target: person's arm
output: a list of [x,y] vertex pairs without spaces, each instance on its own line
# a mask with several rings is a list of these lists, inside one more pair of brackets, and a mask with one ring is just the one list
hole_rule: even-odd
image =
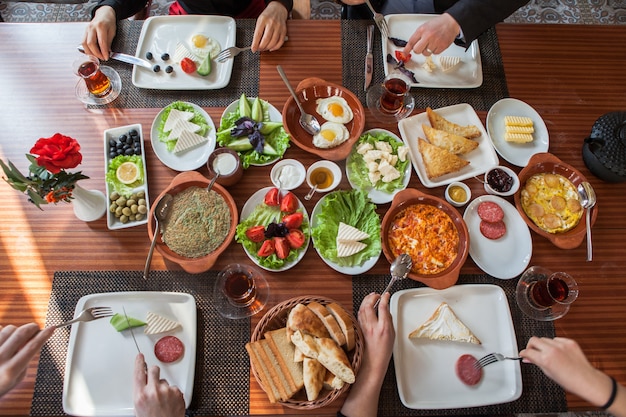
[[136,417],[181,417],[185,416],[185,406],[182,392],[176,386],[170,386],[166,380],[160,378],[160,368],[157,366],[153,366],[147,369],[143,354],[136,355],[134,371],[134,404]]
[[364,355],[361,367],[357,375],[355,383],[351,386],[350,391],[341,409],[341,414],[350,417],[373,417],[377,415],[380,392],[391,358],[395,334],[392,318],[389,309],[390,294],[388,292],[382,295],[378,308],[378,315],[374,309],[374,305],[380,295],[373,293],[365,297],[359,309],[358,318],[363,333],[365,344]]
[[279,49],[283,45],[287,32],[287,27],[286,23],[290,11],[280,1],[272,1],[266,7],[262,14],[258,17],[254,33],[251,50],[254,52],[261,51],[271,51]]
[[626,389],[604,373],[593,366],[588,360],[578,344],[573,340],[565,338],[545,338],[531,337],[526,348],[519,353],[524,358],[524,362],[532,363],[540,367],[543,372],[566,390],[599,407],[606,407],[607,411],[618,417],[626,417]]
[[46,328],[40,332],[38,326],[34,323],[30,323],[19,327],[12,325],[0,326],[0,398],[19,383],[24,377],[28,366],[32,358],[39,352],[46,341],[50,338],[54,331],[53,327]]
[[266,4],[267,5],[268,5],[272,2],[277,2],[283,5],[288,12],[291,12],[293,8],[293,0],[265,0]]

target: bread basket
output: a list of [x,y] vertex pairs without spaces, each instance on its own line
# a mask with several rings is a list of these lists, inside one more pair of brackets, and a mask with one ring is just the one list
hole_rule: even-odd
[[[338,303],[334,300],[318,296],[307,296],[289,299],[275,306],[267,312],[255,328],[252,334],[251,342],[255,342],[264,338],[264,333],[268,331],[279,329],[286,326],[287,319],[288,315],[292,308],[301,303],[305,305],[314,301],[319,303],[325,306],[332,303]],[[289,408],[301,410],[310,410],[320,408],[329,405],[349,388],[350,384],[344,384],[343,388],[333,390],[323,389],[316,401],[307,401],[305,393],[303,389],[290,399],[286,401],[277,403]],[[353,350],[347,353],[348,358],[354,371],[355,375],[358,375],[362,360],[364,345],[363,335],[356,319],[352,313],[346,310],[351,319],[355,329],[356,346]],[[251,370],[256,380],[264,391],[268,390],[265,382],[251,361]]]

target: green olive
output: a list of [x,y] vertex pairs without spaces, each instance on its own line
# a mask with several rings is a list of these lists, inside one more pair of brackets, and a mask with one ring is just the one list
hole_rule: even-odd
[[115,213],[116,217],[120,217],[123,213],[122,212],[123,208],[118,206],[116,209]]
[[117,204],[115,204],[114,202],[110,205],[109,210],[110,212],[115,213],[116,209],[118,208]]
[[116,204],[121,207],[124,207],[126,204],[127,199],[126,198],[122,196],[116,200]]
[[128,207],[124,207],[122,210],[123,215],[128,216],[130,216],[132,213],[131,209]]
[[123,215],[120,217],[120,221],[123,223],[127,223],[129,221],[129,217],[125,215]]
[[147,212],[147,206],[145,205],[139,205],[138,208],[138,213],[142,214],[146,214]]
[[117,192],[112,192],[110,195],[110,200],[112,201],[116,201],[118,198],[119,200],[120,194]]

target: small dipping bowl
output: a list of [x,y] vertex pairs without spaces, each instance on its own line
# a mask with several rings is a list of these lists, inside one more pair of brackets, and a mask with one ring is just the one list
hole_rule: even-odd
[[340,167],[334,162],[326,160],[318,161],[308,167],[306,174],[306,180],[308,185],[312,188],[317,185],[316,192],[329,192],[336,188],[339,184],[342,178],[342,173]]
[[276,163],[273,167],[270,174],[270,179],[275,186],[283,190],[292,190],[300,186],[304,182],[306,175],[306,169],[302,163],[293,159],[285,159]]
[[500,196],[504,197],[513,195],[517,192],[520,186],[520,182],[516,173],[508,167],[502,166],[495,166],[487,171],[484,176],[484,188],[486,192],[492,195]]
[[219,170],[219,176],[216,181],[219,184],[223,186],[231,186],[237,183],[243,175],[243,168],[239,156],[236,151],[225,147],[214,150],[209,157],[207,162],[207,166],[209,173],[209,178],[214,178]]
[[447,202],[456,207],[461,207],[469,202],[471,198],[471,191],[469,187],[465,184],[461,182],[453,182],[446,187],[445,194],[445,198]]

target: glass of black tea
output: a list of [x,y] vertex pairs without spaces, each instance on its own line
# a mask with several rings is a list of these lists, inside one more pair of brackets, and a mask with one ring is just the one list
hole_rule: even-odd
[[575,301],[578,296],[578,287],[576,281],[568,274],[564,272],[556,272],[549,275],[543,275],[529,287],[529,291],[530,301],[536,306],[540,308],[548,308],[556,304],[568,305]]
[[380,100],[380,110],[385,113],[394,114],[401,112],[405,104],[405,100],[410,91],[411,82],[408,77],[398,71],[393,71],[387,76],[383,82]]
[[100,70],[100,61],[95,56],[85,55],[75,60],[73,64],[74,72],[83,79],[89,92],[94,96],[100,98],[107,96],[112,90],[112,85],[110,79]]
[[224,270],[220,272],[218,279],[222,284],[222,293],[234,307],[246,307],[252,304],[255,300],[256,296],[255,271],[245,265],[237,264],[232,264],[227,266]]

